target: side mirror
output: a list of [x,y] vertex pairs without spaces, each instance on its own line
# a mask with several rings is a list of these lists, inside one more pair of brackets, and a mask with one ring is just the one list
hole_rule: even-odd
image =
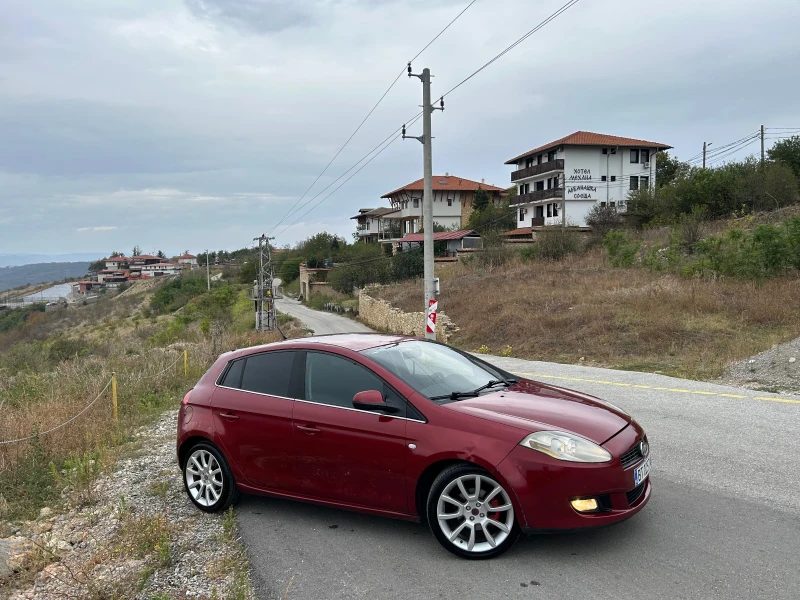
[[392,413],[397,412],[396,408],[387,404],[384,399],[383,394],[377,390],[368,390],[357,393],[353,398],[353,407],[362,410]]

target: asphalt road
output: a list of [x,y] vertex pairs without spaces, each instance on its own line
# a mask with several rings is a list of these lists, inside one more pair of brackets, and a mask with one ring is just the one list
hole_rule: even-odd
[[371,332],[368,327],[351,319],[331,313],[314,310],[293,299],[285,297],[276,301],[276,307],[278,311],[295,317],[302,321],[305,325],[317,335],[357,332]]
[[[526,376],[601,396],[634,415],[648,432],[653,458],[653,497],[645,510],[626,522],[593,532],[524,538],[501,558],[479,562],[460,560],[443,550],[424,526],[280,500],[245,496],[237,513],[261,599],[391,599],[480,598],[705,599],[800,598],[800,434],[800,397],[762,393],[655,375],[488,356],[490,362]],[[336,316],[311,311],[321,333],[346,326]],[[293,308],[300,319],[305,308]],[[353,332],[358,324],[348,320]]]

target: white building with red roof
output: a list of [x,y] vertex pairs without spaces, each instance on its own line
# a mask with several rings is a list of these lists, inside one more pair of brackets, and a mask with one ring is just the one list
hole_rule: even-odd
[[[476,191],[480,188],[489,194],[490,202],[499,207],[506,190],[492,185],[451,175],[433,175],[432,181],[433,197],[433,222],[448,228],[462,229],[467,227]],[[380,237],[380,241],[396,241],[407,234],[418,232],[422,225],[423,178],[381,196],[390,202],[392,212],[382,215],[382,219],[388,233]]]
[[669,145],[632,138],[579,131],[535,148],[508,160],[505,164],[514,165],[517,169],[511,173],[511,182],[517,186],[518,196],[510,201],[517,210],[518,228],[566,224],[585,227],[587,213],[597,204],[613,207],[625,211],[629,192],[655,186],[656,152],[672,148]]
[[177,257],[177,261],[179,264],[192,266],[198,264],[196,256],[188,253],[185,253]]

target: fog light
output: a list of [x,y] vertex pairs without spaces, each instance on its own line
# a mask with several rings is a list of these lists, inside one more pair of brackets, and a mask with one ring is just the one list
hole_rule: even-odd
[[598,501],[594,498],[584,498],[580,499],[574,499],[570,501],[572,506],[576,511],[581,512],[592,512],[598,510]]

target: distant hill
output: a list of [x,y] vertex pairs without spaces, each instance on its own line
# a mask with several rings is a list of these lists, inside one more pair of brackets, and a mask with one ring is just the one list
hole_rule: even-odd
[[88,262],[97,260],[106,256],[102,253],[98,252],[91,252],[89,253],[48,254],[0,253],[0,267],[13,266],[26,266],[34,264],[51,263]]
[[90,262],[56,262],[21,265],[22,266],[0,267],[0,291],[11,289],[26,284],[46,283],[53,281],[58,281],[68,278],[78,278],[86,275]]

